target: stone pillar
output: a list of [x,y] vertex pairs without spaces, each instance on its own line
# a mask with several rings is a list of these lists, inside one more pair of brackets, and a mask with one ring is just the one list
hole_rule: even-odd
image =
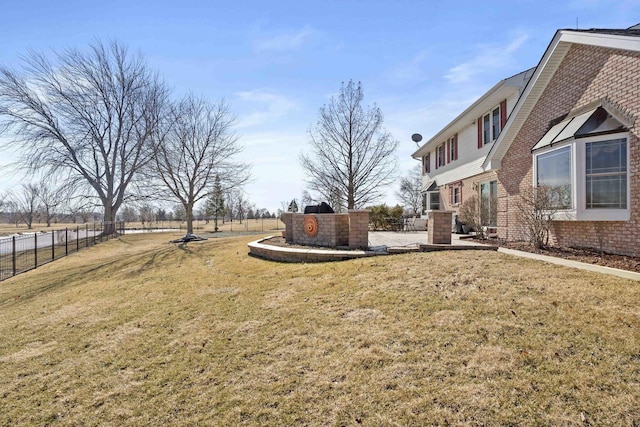
[[289,212],[284,212],[286,213],[282,213],[282,219],[285,225],[285,239],[287,243],[292,243],[293,241],[294,236],[293,225],[293,213]]
[[452,217],[453,211],[428,210],[428,218],[427,241],[430,244],[451,244],[452,224]]
[[368,237],[369,215],[369,210],[349,210],[349,248],[354,249],[361,248],[359,249],[364,249],[368,248]]

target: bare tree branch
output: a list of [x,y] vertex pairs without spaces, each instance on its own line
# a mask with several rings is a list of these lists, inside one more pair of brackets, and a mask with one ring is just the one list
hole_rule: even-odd
[[159,112],[169,93],[156,74],[151,72],[140,55],[130,55],[126,47],[118,42],[104,43],[96,42],[86,51],[71,49],[54,53],[54,63],[44,55],[31,51],[24,58],[24,69],[19,72],[0,66],[0,132],[13,137],[8,145],[20,152],[20,164],[29,172],[53,173],[62,172],[69,173],[72,182],[88,184],[104,206],[104,221],[114,221],[118,210],[127,196],[129,186],[141,167],[150,161],[153,153],[151,149],[153,132],[160,119]]
[[306,171],[309,177],[306,181],[310,189],[317,192],[326,199],[340,204],[333,209],[345,207],[349,209],[359,208],[378,199],[384,195],[384,188],[392,182],[395,176],[396,162],[394,155],[398,142],[382,128],[383,117],[380,109],[375,106],[365,111],[361,105],[364,97],[361,85],[350,81],[345,86],[343,82],[338,98],[332,97],[331,102],[320,109],[320,117],[316,125],[309,131],[312,153],[301,156],[301,165]]
[[222,190],[244,184],[250,178],[250,169],[248,165],[234,161],[234,156],[238,154],[241,150],[236,133],[232,129],[235,120],[224,100],[214,104],[193,95],[189,95],[172,108],[164,133],[157,138],[153,176],[168,191],[172,198],[177,199],[184,207],[187,223],[187,234],[193,234],[193,214],[195,204],[207,197],[214,191],[214,185],[217,176]]

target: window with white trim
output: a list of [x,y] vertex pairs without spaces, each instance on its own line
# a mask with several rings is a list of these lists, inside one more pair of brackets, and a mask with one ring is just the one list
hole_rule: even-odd
[[497,226],[497,180],[485,182],[480,184],[480,194],[481,216],[481,220],[484,225],[493,227]]
[[445,144],[442,144],[436,148],[436,163],[437,167],[441,167],[446,165],[445,161],[446,159],[445,152]]
[[451,162],[457,160],[458,156],[457,138],[454,136],[449,139],[449,145],[450,149],[449,152],[450,156],[449,161]]
[[487,144],[492,142],[497,139],[501,130],[501,124],[500,107],[498,106],[490,112],[483,116],[483,144]]
[[585,189],[586,209],[627,209],[627,143],[625,138],[611,140],[589,142],[585,144],[585,172],[586,184]]
[[553,203],[553,208],[560,209],[568,209],[572,208],[572,149],[571,144],[563,147],[540,154],[536,156],[536,168],[537,172],[536,187],[544,187],[548,189]]
[[440,191],[431,191],[427,193],[427,209],[434,211],[439,211],[440,209]]
[[546,147],[533,153],[534,167],[534,186],[546,185],[557,194],[558,208],[564,211],[564,215],[555,215],[560,219],[593,220],[628,220],[630,215],[629,206],[629,176],[628,133],[613,134],[571,139],[559,146]]

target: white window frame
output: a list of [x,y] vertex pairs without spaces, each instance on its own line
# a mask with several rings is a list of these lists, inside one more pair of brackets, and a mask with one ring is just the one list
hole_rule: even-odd
[[[495,198],[496,198],[495,202],[497,203],[498,195],[498,188],[497,179],[492,179],[494,180],[484,181],[480,182],[478,186],[478,194],[480,203],[482,203],[482,190],[485,185],[488,189],[489,197],[489,204],[490,202],[489,210],[491,213],[491,191],[492,183],[495,183]],[[487,227],[493,228],[497,228],[497,204],[495,207],[496,213],[495,224],[486,224]],[[489,218],[490,222],[494,218]],[[482,205],[481,208],[482,210]]]
[[456,160],[457,156],[457,146],[455,137],[451,137],[449,140],[450,151],[449,156],[449,162],[452,162]]
[[[501,119],[500,104],[482,116],[482,131],[483,145],[491,143],[497,139],[502,129],[501,123]],[[493,124],[493,119],[495,111],[497,111],[498,123],[497,122],[498,131],[494,133]],[[488,130],[489,140],[486,140],[485,137],[487,130],[485,127],[487,124],[485,120],[488,116]]]
[[440,144],[436,149],[436,159],[437,167],[440,168],[446,166],[446,144]]
[[[565,143],[556,145],[535,152],[532,157],[533,163],[533,186],[537,186],[537,155],[550,152],[571,145],[571,164],[572,208],[558,211],[553,215],[553,220],[600,221],[628,221],[630,217],[631,195],[630,180],[630,140],[628,131],[618,133],[586,137],[577,139],[573,138]],[[626,192],[627,198],[626,208],[586,208],[586,143],[606,141],[616,139],[626,139],[627,183],[627,188]]]
[[[424,193],[427,195],[427,210],[437,210],[441,210],[442,206],[442,198],[439,190],[435,190],[437,191],[432,191]],[[432,206],[431,199],[431,195],[437,193],[438,197],[438,207],[435,209]]]

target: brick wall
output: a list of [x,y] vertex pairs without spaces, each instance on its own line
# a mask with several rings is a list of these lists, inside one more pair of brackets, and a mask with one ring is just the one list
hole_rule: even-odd
[[[289,213],[282,214],[286,229],[286,242],[291,243],[312,246],[329,247],[333,248],[343,246],[351,248],[368,248],[368,234],[369,212],[362,210],[351,210],[347,214],[311,214]],[[318,228],[318,233],[314,236],[308,236],[305,230],[304,223],[306,218],[312,216],[317,220]]]
[[293,241],[294,236],[293,227],[293,213],[289,212],[287,212],[282,214],[282,221],[284,222],[285,226],[285,239],[287,243],[292,243]]
[[451,244],[452,224],[452,212],[448,211],[440,211],[430,210],[428,213],[427,242],[430,244]]
[[588,104],[606,97],[627,114],[635,118],[635,123],[630,132],[628,151],[631,167],[629,173],[630,184],[631,216],[630,221],[554,221],[552,242],[561,246],[590,247],[621,254],[640,256],[640,148],[639,144],[640,124],[640,53],[580,45],[573,45],[567,54],[502,160],[502,169],[498,171],[498,215],[499,237],[511,240],[520,240],[525,238],[517,217],[516,203],[518,195],[533,186],[531,148],[548,130],[550,121]]
[[368,237],[369,215],[369,211],[365,210],[349,210],[349,222],[347,231],[349,235],[348,241],[349,243],[349,248],[355,249],[359,248],[363,249],[368,247]]
[[[348,228],[349,214],[293,214],[292,222],[293,238],[293,243],[311,246],[323,246],[328,247],[347,246],[349,242]],[[314,236],[308,236],[304,228],[304,222],[306,218],[312,216],[317,220],[318,226],[318,233]]]

